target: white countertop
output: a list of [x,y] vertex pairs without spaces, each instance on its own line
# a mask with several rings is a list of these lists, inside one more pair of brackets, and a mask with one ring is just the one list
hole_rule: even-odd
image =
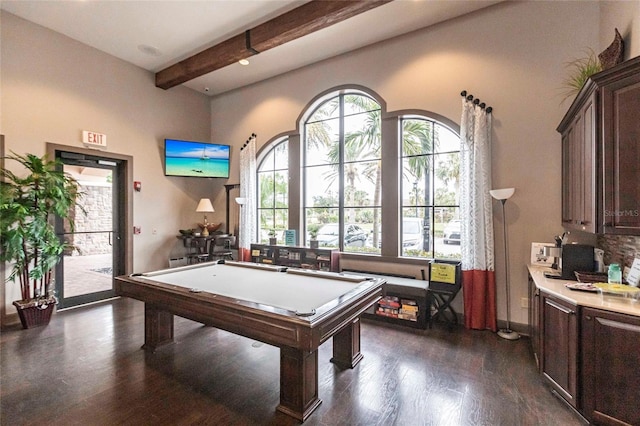
[[537,288],[567,301],[577,305],[632,315],[640,317],[640,302],[635,302],[630,299],[626,299],[614,297],[603,298],[600,294],[581,291],[571,290],[564,286],[568,283],[574,283],[577,281],[572,281],[546,278],[543,272],[552,270],[550,268],[532,265],[528,265],[528,269]]

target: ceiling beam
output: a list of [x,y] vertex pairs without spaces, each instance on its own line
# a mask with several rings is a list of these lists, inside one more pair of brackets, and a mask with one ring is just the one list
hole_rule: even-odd
[[393,0],[313,0],[305,4],[194,55],[164,69],[156,73],[156,86],[163,89],[168,89],[234,63],[238,61],[312,33],[389,2]]

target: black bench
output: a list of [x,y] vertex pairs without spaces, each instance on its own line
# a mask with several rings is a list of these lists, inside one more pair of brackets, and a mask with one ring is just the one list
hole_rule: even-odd
[[434,260],[429,263],[429,276],[434,275],[434,279],[428,280],[360,271],[343,271],[347,273],[351,272],[367,276],[384,278],[387,282],[382,286],[383,298],[390,297],[398,298],[400,305],[402,300],[414,301],[418,309],[418,316],[416,321],[392,317],[377,312],[377,307],[367,313],[379,320],[424,329],[432,326],[433,322],[440,320],[452,326],[458,323],[457,314],[451,304],[461,287],[461,265],[459,261],[445,260]]

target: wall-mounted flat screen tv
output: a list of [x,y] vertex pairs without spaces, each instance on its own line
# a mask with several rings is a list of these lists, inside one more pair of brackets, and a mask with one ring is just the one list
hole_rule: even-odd
[[170,139],[165,139],[165,176],[220,178],[229,178],[230,146],[226,145],[210,143]]

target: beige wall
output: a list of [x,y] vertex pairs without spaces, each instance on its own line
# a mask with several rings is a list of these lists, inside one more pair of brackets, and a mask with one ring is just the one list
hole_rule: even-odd
[[[369,87],[385,100],[389,111],[415,108],[436,112],[459,124],[461,111],[460,91],[465,89],[494,108],[493,149],[493,187],[514,187],[518,189],[508,205],[512,294],[512,321],[527,324],[527,310],[520,307],[520,299],[526,296],[526,265],[530,258],[531,242],[552,241],[554,235],[562,232],[560,221],[560,139],[555,129],[569,105],[561,96],[566,62],[582,54],[585,48],[599,49],[599,5],[595,2],[508,2],[468,16],[304,68],[255,85],[219,96],[212,101],[212,135],[214,139],[223,135],[228,141],[244,141],[250,133],[256,132],[259,147],[275,135],[296,129],[296,120],[310,99],[329,88],[350,83]],[[496,244],[499,318],[506,319],[502,244]],[[496,240],[501,241],[502,222],[496,205]],[[237,162],[231,176],[238,177]]]
[[[81,147],[81,130],[90,130],[107,134],[108,151],[134,156],[134,179],[142,182],[142,192],[134,194],[134,223],[142,227],[142,234],[134,236],[134,271],[140,271],[156,269],[167,266],[169,256],[180,248],[175,236],[178,229],[194,226],[202,217],[194,211],[199,197],[210,197],[222,187],[224,180],[206,180],[164,177],[162,161],[163,139],[169,137],[208,141],[211,128],[209,98],[189,89],[180,87],[167,91],[155,88],[153,74],[54,32],[3,12],[1,22],[0,133],[5,134],[6,152],[45,154],[45,141]],[[18,284],[8,283],[6,300],[9,304],[19,298]],[[224,220],[224,206],[217,206],[214,219]],[[157,234],[152,235],[152,228],[157,229]]]
[[[143,191],[134,195],[134,224],[142,226],[143,234],[134,237],[134,270],[141,271],[165,266],[168,257],[179,251],[175,237],[176,229],[193,226],[201,218],[194,211],[198,198],[210,196],[216,208],[213,221],[224,221],[224,183],[238,183],[238,150],[251,133],[257,133],[259,146],[277,135],[295,129],[298,116],[313,97],[329,88],[350,83],[369,87],[386,101],[388,110],[419,109],[434,111],[458,123],[460,116],[460,91],[465,89],[494,107],[494,187],[513,186],[518,190],[508,206],[511,243],[512,321],[526,323],[527,311],[520,308],[520,298],[525,296],[527,264],[531,241],[548,241],[560,231],[560,143],[555,128],[570,104],[561,102],[561,84],[565,74],[564,63],[578,56],[588,48],[598,51],[609,45],[616,25],[628,42],[627,58],[640,54],[639,2],[509,2],[465,17],[345,55],[211,99],[181,86],[167,91],[155,88],[153,74],[2,11],[1,19],[0,133],[5,134],[7,152],[44,154],[46,141],[80,147],[81,129],[108,134],[109,151],[134,156],[134,179],[143,182]],[[161,160],[162,140],[166,137],[187,138],[232,144],[232,174],[229,181],[164,178]],[[503,256],[498,246],[499,318],[505,318]],[[498,239],[502,223],[495,221]]]

